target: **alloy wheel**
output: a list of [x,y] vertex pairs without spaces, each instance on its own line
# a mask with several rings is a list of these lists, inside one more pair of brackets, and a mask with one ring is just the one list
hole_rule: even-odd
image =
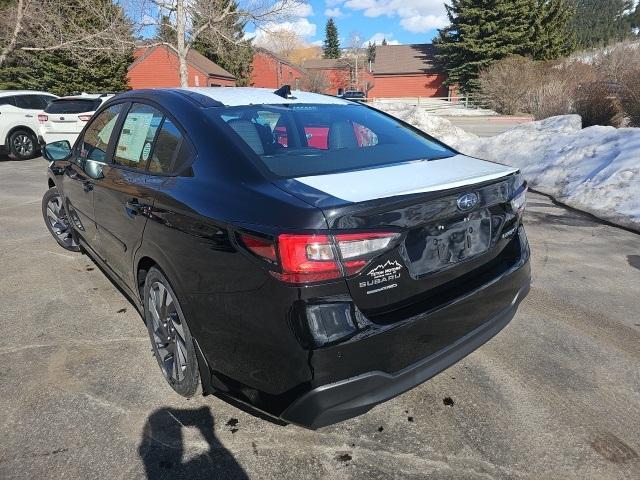
[[24,157],[32,155],[34,150],[34,144],[32,138],[25,134],[19,134],[14,137],[13,141],[13,145],[14,149],[19,155]]
[[46,214],[47,220],[52,231],[58,240],[60,244],[67,248],[72,248],[77,247],[76,241],[73,237],[66,211],[63,205],[60,195],[59,194],[51,197],[47,203]]
[[153,335],[157,353],[164,375],[169,379],[175,382],[181,382],[184,378],[188,363],[188,356],[185,338],[185,333],[182,320],[176,308],[176,304],[171,294],[161,282],[155,281],[149,289],[148,306],[151,317]]

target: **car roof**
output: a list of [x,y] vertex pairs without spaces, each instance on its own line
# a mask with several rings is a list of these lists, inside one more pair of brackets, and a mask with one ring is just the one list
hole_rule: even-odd
[[48,92],[41,91],[25,90],[0,90],[0,96],[24,95],[26,94],[41,95],[53,96],[57,96]]
[[336,97],[314,93],[301,91],[291,91],[292,98],[285,98],[275,93],[275,90],[267,88],[243,87],[191,87],[187,88],[174,89],[175,91],[206,96],[226,106],[235,106],[281,104],[331,104],[352,105],[352,103]]

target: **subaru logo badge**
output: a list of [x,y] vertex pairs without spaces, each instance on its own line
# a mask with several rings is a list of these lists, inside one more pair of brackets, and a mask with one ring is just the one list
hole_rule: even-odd
[[466,211],[471,209],[475,207],[479,202],[479,196],[475,193],[467,193],[460,196],[457,200],[457,204],[458,208],[462,211]]

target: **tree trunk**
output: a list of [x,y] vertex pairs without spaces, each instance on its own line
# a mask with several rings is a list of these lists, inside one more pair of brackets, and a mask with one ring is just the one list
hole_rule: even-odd
[[12,53],[15,48],[17,38],[20,33],[22,29],[22,25],[24,14],[24,0],[18,0],[16,8],[17,8],[16,21],[13,31],[9,40],[7,44],[0,52],[0,67],[2,67],[6,61],[8,55]]
[[182,87],[188,87],[188,76],[187,55],[189,50],[189,46],[185,42],[186,17],[185,12],[185,0],[177,0],[176,18],[177,47],[179,62],[180,83]]

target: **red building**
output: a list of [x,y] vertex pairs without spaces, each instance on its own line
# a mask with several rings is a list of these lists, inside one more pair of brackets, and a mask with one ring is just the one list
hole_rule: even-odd
[[371,68],[366,64],[363,69],[358,68],[358,76],[357,85],[351,85],[353,75],[351,71],[352,67],[346,59],[315,59],[306,61],[303,66],[310,74],[323,75],[326,86],[325,93],[336,94],[339,89],[356,88],[366,92],[369,98],[432,97],[447,97],[449,88],[442,86],[447,76],[435,67],[434,57],[435,49],[432,44],[416,44],[414,45],[389,45],[376,47],[376,59]]
[[[134,53],[135,60],[128,69],[128,76],[129,86],[133,89],[168,87],[180,87],[179,61],[176,53],[165,45],[138,48]],[[235,86],[235,77],[230,73],[195,50],[191,49],[187,55],[188,71],[188,86],[199,86],[203,87],[212,86],[222,87]]]
[[438,69],[435,65],[435,47],[431,44],[415,44],[411,45],[389,45],[377,47],[375,61],[373,67],[374,86],[368,93],[369,98],[429,97],[448,97],[448,88],[442,85],[446,78],[446,74]]
[[298,89],[302,88],[302,84],[305,73],[302,68],[282,58],[270,51],[259,47],[255,47],[253,56],[250,86],[256,87],[277,88],[288,83],[293,89]]

